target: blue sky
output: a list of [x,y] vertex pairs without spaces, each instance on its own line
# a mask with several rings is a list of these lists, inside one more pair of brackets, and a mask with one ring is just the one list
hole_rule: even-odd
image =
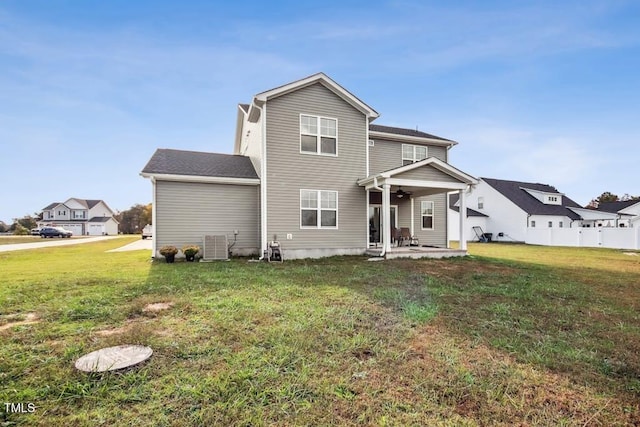
[[247,102],[258,92],[322,71],[381,113],[378,124],[415,128],[460,142],[451,152],[451,163],[472,175],[552,184],[582,205],[604,192],[640,194],[640,1],[392,1],[256,2],[88,0],[1,0],[0,9],[0,171],[3,197],[0,206],[0,221],[31,214],[50,203],[72,197],[104,199],[113,209],[122,210],[151,200],[151,183],[137,175],[157,147],[228,153],[232,152],[237,102]]

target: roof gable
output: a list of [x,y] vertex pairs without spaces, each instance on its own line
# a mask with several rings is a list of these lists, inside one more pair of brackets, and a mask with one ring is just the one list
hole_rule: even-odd
[[261,107],[267,101],[287,94],[308,86],[319,83],[326,87],[355,108],[360,111],[372,120],[379,117],[379,113],[330,78],[322,72],[320,72],[299,80],[283,85],[255,95],[253,103]]
[[435,169],[456,180],[457,181],[474,184],[477,183],[477,179],[463,172],[449,164],[442,161],[434,157],[430,157],[414,163],[389,170],[381,173],[384,176],[394,176],[404,174],[407,172],[426,166],[430,166]]
[[599,203],[597,210],[605,212],[610,212],[615,213],[619,212],[637,204],[640,204],[640,200],[628,200],[626,201],[605,202]]
[[[551,215],[566,216],[572,219],[580,219],[579,215],[567,208],[580,208],[581,206],[560,192],[552,186],[544,184],[502,180],[482,177],[481,180],[485,182],[517,206],[527,213],[533,215]],[[537,198],[530,194],[526,189],[538,192],[556,194],[563,199],[561,205],[551,205],[545,204]]]

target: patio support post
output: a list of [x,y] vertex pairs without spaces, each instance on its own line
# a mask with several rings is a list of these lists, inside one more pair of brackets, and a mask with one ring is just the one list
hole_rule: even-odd
[[467,251],[467,241],[465,233],[465,227],[467,212],[465,194],[465,190],[459,190],[459,237],[460,235],[459,242],[459,249]]
[[383,191],[382,196],[382,213],[381,211],[382,219],[382,234],[383,247],[385,252],[390,251],[391,247],[391,240],[390,217],[390,185],[385,183],[382,186]]

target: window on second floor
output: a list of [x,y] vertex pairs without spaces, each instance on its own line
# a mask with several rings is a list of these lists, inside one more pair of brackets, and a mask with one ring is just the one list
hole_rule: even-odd
[[337,156],[337,119],[308,115],[300,115],[300,151],[303,153]]
[[530,222],[530,226],[533,228],[535,228],[536,224],[536,221],[535,220],[531,220]]
[[406,165],[411,164],[424,159],[427,157],[427,147],[425,146],[406,144],[402,144],[402,162],[403,166]]
[[478,209],[483,209],[484,207],[484,198],[482,197],[478,197],[477,204]]

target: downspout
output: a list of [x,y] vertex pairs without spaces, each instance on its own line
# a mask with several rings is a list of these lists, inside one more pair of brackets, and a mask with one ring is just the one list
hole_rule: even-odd
[[[383,192],[383,188],[379,187],[377,180],[377,176],[375,176],[374,179],[374,183],[372,187],[372,188],[381,192]],[[386,253],[386,245],[383,241],[382,250],[382,251],[380,255],[382,257],[384,257]]]
[[261,107],[257,105],[254,100],[253,106],[254,104],[261,112],[261,117],[262,125],[261,123],[262,154],[261,158],[260,195],[261,240],[260,249],[260,255],[259,260],[264,260],[265,254],[267,247],[267,165],[266,134],[266,103]]
[[156,255],[157,245],[157,232],[156,228],[157,220],[157,210],[156,206],[157,206],[156,200],[157,184],[155,177],[151,177],[152,185],[152,259],[155,259]]

